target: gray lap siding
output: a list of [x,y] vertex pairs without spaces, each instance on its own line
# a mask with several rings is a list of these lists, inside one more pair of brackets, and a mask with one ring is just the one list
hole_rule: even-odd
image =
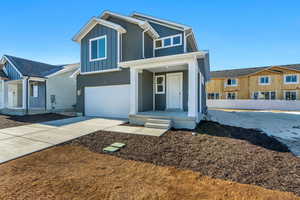
[[[117,31],[102,25],[97,24],[82,40],[81,43],[81,72],[89,72],[105,70],[117,68],[117,48],[118,50],[117,43]],[[89,43],[90,39],[92,39],[100,36],[104,36],[105,34],[107,37],[107,58],[103,60],[90,62],[89,57],[90,59],[90,55],[89,48],[90,48]]]

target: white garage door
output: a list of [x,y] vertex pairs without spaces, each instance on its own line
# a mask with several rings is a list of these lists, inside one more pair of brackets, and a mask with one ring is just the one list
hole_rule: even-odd
[[85,112],[86,116],[94,116],[109,117],[128,118],[130,103],[130,85],[116,85],[115,86],[111,86],[89,87],[85,87]]

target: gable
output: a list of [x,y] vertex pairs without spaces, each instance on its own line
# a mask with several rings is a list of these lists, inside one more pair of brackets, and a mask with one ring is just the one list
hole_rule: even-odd
[[7,61],[4,65],[3,70],[6,75],[7,76],[9,80],[18,80],[22,78],[22,76],[20,74],[12,64]]
[[[108,27],[98,24],[84,36],[81,41],[81,72],[85,73],[88,72],[92,72],[117,68],[117,60],[118,54],[117,56],[118,48],[118,35],[117,31]],[[101,36],[106,36],[106,59],[95,61],[90,61],[90,40]]]
[[184,32],[177,29],[173,29],[169,27],[163,25],[150,21],[149,24],[157,31],[161,38],[164,37],[174,35],[176,35]]

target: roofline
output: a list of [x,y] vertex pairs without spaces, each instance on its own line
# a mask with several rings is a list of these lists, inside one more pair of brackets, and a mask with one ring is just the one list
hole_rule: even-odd
[[134,16],[138,16],[143,17],[154,20],[159,21],[166,24],[171,25],[176,27],[174,28],[179,27],[183,28],[183,30],[188,30],[192,28],[190,27],[189,26],[174,22],[172,22],[168,20],[161,19],[147,15],[136,12],[135,11],[132,15],[131,13],[132,18]]
[[127,16],[126,16],[109,11],[105,11],[98,17],[102,19],[106,19],[109,17],[107,16],[112,16],[123,19],[131,23],[133,23],[139,25],[142,29],[147,30],[148,28],[153,35],[155,39],[159,38],[160,37],[158,33],[155,30],[148,22],[131,17]]
[[94,17],[92,17],[80,30],[72,39],[72,40],[76,42],[80,42],[83,37],[92,29],[95,25],[100,24],[116,30],[121,33],[126,33],[126,30],[121,26],[117,24],[101,19]]
[[17,74],[18,72],[21,78],[24,76],[19,70],[13,63],[14,62],[10,61],[6,55],[4,55],[1,60],[2,63],[5,64],[3,60],[4,60],[4,59],[8,61],[6,62],[8,62],[14,67],[17,72]]
[[165,61],[173,59],[178,59],[183,58],[181,59],[193,57],[197,58],[204,57],[207,53],[208,52],[198,51],[198,52],[194,52],[181,54],[178,54],[167,56],[156,57],[143,59],[129,61],[121,62],[119,64],[121,67],[128,68],[134,65],[138,65],[150,63],[153,63],[161,61]]
[[77,67],[79,70],[80,64],[81,63],[77,63],[73,64],[68,64],[63,66],[63,69],[62,69],[58,71],[53,73],[46,76],[44,77],[48,78],[61,74],[67,72],[69,72],[76,69]]
[[[248,69],[263,68],[263,69],[256,71],[258,72],[254,72],[244,75],[234,76],[235,78],[238,77],[242,77],[249,76],[262,72],[266,70],[269,70],[275,67],[286,69],[288,70],[300,72],[300,70],[295,69],[291,69],[287,67],[288,65],[285,65],[279,66],[273,65],[275,66],[268,66],[258,67],[246,68],[230,69],[226,70],[222,70],[212,71],[213,72],[218,72],[233,71],[243,69]],[[215,78],[215,79],[219,78],[223,78],[234,77],[232,76],[219,76],[217,77],[212,77],[212,79]],[[293,64],[288,64],[290,65],[294,65]],[[298,64],[294,64],[295,65],[296,65]]]

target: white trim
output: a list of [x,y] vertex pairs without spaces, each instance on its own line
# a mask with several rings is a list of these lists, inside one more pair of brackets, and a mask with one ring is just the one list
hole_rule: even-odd
[[230,99],[231,100],[235,100],[238,99],[238,95],[237,92],[228,92],[224,93],[226,94],[226,99],[229,99],[228,97],[228,93],[234,93],[235,94],[235,98],[234,99]]
[[[265,75],[263,76],[259,76],[258,83],[260,85],[270,85],[271,83],[271,76],[269,75]],[[267,83],[261,83],[261,78],[266,78],[264,77],[268,77],[269,82]]]
[[47,80],[45,78],[33,77],[29,77],[28,80],[36,81],[40,82],[44,82]]
[[153,64],[151,63],[164,62],[174,61],[177,59],[182,61],[182,63],[184,63],[186,62],[181,60],[186,59],[191,59],[204,58],[204,57],[207,53],[208,52],[197,51],[199,52],[194,52],[182,54],[176,54],[174,55],[157,57],[149,58],[142,59],[130,61],[120,62],[120,66],[124,67],[125,68],[130,67],[134,67],[138,65]]
[[[22,79],[23,77],[23,75],[22,74],[12,62],[4,55],[3,58],[5,58],[5,60],[11,64],[15,69]],[[7,70],[5,68],[7,67],[5,66],[2,68],[7,72]],[[3,64],[5,65],[5,62]]]
[[180,29],[180,27],[184,29],[184,30],[189,29],[191,29],[191,27],[181,24],[173,22],[166,20],[159,19],[154,17],[142,14],[136,12],[131,15],[132,17],[137,16],[138,18],[138,16],[142,17],[147,18],[150,20],[148,21],[152,21],[157,23],[157,21],[159,21],[158,24],[159,22],[164,23],[162,24],[166,25],[172,26],[172,28],[177,28],[178,30],[178,26]]
[[186,54],[187,50],[187,38],[189,34],[187,35],[186,36],[186,32],[182,33],[184,34],[184,51]]
[[[230,78],[226,78],[224,84],[225,87],[237,87],[238,85],[238,78]],[[233,85],[229,85],[227,84],[229,79],[233,80],[234,79],[236,80],[236,84]]]
[[[103,60],[107,59],[107,35],[102,35],[104,36],[100,36],[95,38],[89,39],[89,61],[91,62]],[[100,58],[92,59],[92,44],[91,46],[92,41],[99,40],[103,39],[104,38],[105,40],[105,57]],[[97,49],[98,47],[97,51],[99,51],[99,47],[97,42]]]
[[117,61],[118,65],[121,60],[120,59],[120,34],[121,33],[117,32]]
[[[80,64],[81,63],[77,63],[75,64],[71,64],[64,66],[64,67],[63,69],[56,72],[45,77],[49,78],[63,73],[71,71],[77,68],[78,68],[74,73],[79,70]],[[70,75],[73,76],[73,75],[74,74]]]
[[[154,41],[154,49],[156,50],[160,49],[174,47],[183,45],[182,44],[182,34],[178,34],[174,35],[163,37],[152,41]],[[175,44],[174,46],[173,42],[174,38],[179,36],[180,38],[180,42],[179,44]],[[165,39],[169,39],[170,37],[170,45],[166,46],[165,47],[164,41]],[[162,46],[160,47],[156,47],[156,41],[160,41],[159,40],[162,42]]]
[[106,19],[110,16],[112,16],[128,21],[128,22],[133,23],[139,25],[142,29],[147,30],[148,30],[152,33],[150,35],[154,38],[159,38],[159,35],[151,25],[146,21],[141,20],[131,17],[126,16],[119,14],[108,11],[104,11],[102,15],[98,17],[100,17],[102,19]]
[[144,47],[145,49],[144,45],[145,46],[144,42],[145,43],[144,39],[144,35],[146,31],[145,29],[142,33],[142,58],[145,58],[145,50]]
[[121,71],[121,68],[117,68],[113,69],[101,70],[89,72],[80,72],[81,75],[93,74],[102,73],[112,72]]
[[[284,90],[284,95],[283,99],[289,101],[294,101],[298,100],[298,94],[299,96],[298,91],[299,90]],[[286,97],[286,93],[288,92],[295,92],[296,94],[296,99],[294,100],[287,100]]]
[[[168,81],[168,77],[173,76],[179,76],[180,78],[180,89],[179,87],[180,93],[180,102],[179,109],[183,110],[183,73],[181,72],[177,72],[179,73],[167,73],[166,76],[166,82],[167,86],[165,87],[169,88],[168,85],[169,84]],[[169,101],[169,91],[171,91],[167,89],[166,96],[166,108],[168,109],[172,109],[174,108],[170,108]]]
[[198,102],[197,104],[198,100],[197,96],[198,90],[197,84],[198,86],[198,65],[197,60],[193,60],[188,63],[188,117],[194,117],[196,118],[198,114],[198,106],[197,108]]
[[126,33],[126,30],[121,26],[117,24],[101,19],[94,17],[90,20],[89,20],[87,24],[83,26],[80,30],[72,39],[72,40],[76,42],[80,42],[83,37],[98,24],[100,24],[107,27],[117,30],[117,31],[122,33]]
[[130,114],[134,115],[135,114],[138,112],[138,80],[138,70],[133,68],[131,68],[130,71]]
[[[286,85],[293,84],[299,84],[299,74],[285,74],[284,77],[284,84],[288,84]],[[286,77],[288,76],[296,76],[297,78],[297,82],[286,82]]]
[[155,91],[156,86],[155,81],[155,72],[153,72],[153,111],[155,111],[156,103],[155,105],[156,96],[154,95],[156,95],[154,91]]
[[[165,89],[166,85],[165,81],[166,83],[165,79],[165,75],[156,75],[155,78],[155,94],[165,94]],[[158,84],[157,83],[157,79],[161,77],[162,79],[163,77],[163,81],[162,84],[159,84],[163,86],[163,91],[159,92],[157,89]]]

